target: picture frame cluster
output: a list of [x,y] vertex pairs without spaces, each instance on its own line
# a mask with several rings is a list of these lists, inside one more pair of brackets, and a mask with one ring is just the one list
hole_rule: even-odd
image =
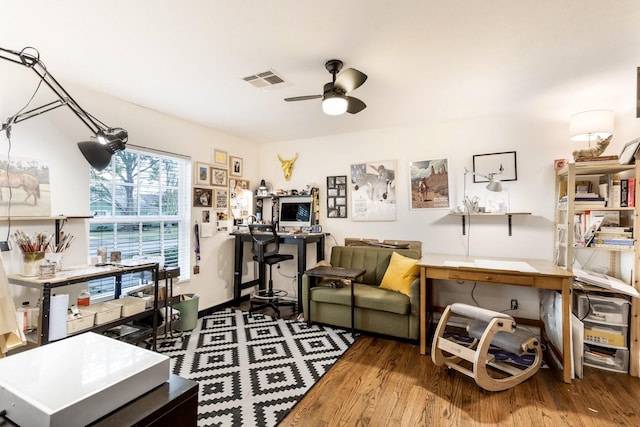
[[[243,159],[237,156],[230,156],[226,151],[216,148],[211,148],[211,162],[204,162],[200,161],[194,162],[194,181],[192,199],[194,208],[202,208],[202,224],[215,222],[215,231],[227,231],[231,228],[228,223],[229,217],[230,202],[233,192],[238,180],[236,179],[231,180],[230,176],[241,178],[243,174]],[[249,182],[244,180],[243,185],[248,186]]]

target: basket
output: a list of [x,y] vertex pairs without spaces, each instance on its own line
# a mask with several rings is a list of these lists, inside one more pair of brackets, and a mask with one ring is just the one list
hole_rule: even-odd
[[79,310],[80,314],[79,316],[69,317],[67,319],[67,335],[70,335],[79,331],[93,327],[94,321],[95,313],[90,311],[84,310]]
[[121,314],[122,309],[122,305],[111,303],[113,302],[104,302],[102,303],[93,304],[85,308],[86,311],[94,312],[95,316],[94,325],[100,325],[119,319]]
[[145,311],[146,303],[144,299],[129,296],[115,300],[111,302],[122,306],[122,310],[121,315],[125,317],[131,316]]

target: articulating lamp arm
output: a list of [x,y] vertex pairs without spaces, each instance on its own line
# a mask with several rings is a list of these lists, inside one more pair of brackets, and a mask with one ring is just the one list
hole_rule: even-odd
[[[58,99],[54,101],[28,111],[21,111],[6,120],[2,125],[2,130],[7,132],[9,137],[12,124],[20,122],[39,115],[65,105],[69,107],[78,118],[91,130],[97,141],[87,141],[78,143],[79,148],[89,163],[98,170],[102,170],[109,164],[112,154],[125,149],[125,145],[128,139],[128,133],[125,129],[108,127],[81,107],[48,71],[45,65],[40,59],[36,49],[27,47],[19,51],[5,49],[0,47],[0,58],[29,68],[35,72],[38,76],[56,95]],[[26,51],[33,50],[35,55]]]
[[67,105],[86,126],[96,135],[101,131],[108,132],[109,128],[100,122],[84,110],[70,95],[47,70],[45,65],[37,56],[25,51],[31,48],[26,48],[21,51],[16,51],[0,48],[0,58],[29,68],[35,72],[38,76],[57,96],[58,100],[52,102],[28,111],[20,113],[15,116],[8,118],[7,122],[3,123],[3,130],[8,127],[13,123],[18,123],[64,105]]

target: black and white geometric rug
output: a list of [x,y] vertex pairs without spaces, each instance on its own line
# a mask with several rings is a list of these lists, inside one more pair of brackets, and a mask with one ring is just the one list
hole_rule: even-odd
[[199,319],[196,328],[180,337],[163,339],[158,344],[158,351],[171,357],[171,369],[174,374],[197,381],[199,385],[199,403],[198,426],[260,426],[269,427],[277,425],[293,407],[355,341],[350,331],[318,325],[307,326],[305,322],[293,320],[276,319],[266,315],[227,309]]

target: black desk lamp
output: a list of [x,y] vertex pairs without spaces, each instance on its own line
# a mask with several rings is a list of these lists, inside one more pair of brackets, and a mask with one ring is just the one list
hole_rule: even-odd
[[[32,69],[47,86],[57,95],[58,99],[52,102],[25,112],[21,110],[15,115],[7,119],[2,125],[2,130],[6,132],[9,138],[12,125],[65,105],[69,107],[75,114],[92,132],[96,138],[96,141],[86,141],[78,143],[79,148],[85,158],[91,166],[98,170],[104,169],[109,163],[114,153],[124,150],[128,137],[127,131],[121,128],[113,128],[109,127],[84,110],[68,93],[47,70],[45,64],[40,60],[38,51],[34,48],[26,47],[20,51],[16,51],[0,48],[0,58]],[[29,49],[35,50],[35,55],[25,52]]]

